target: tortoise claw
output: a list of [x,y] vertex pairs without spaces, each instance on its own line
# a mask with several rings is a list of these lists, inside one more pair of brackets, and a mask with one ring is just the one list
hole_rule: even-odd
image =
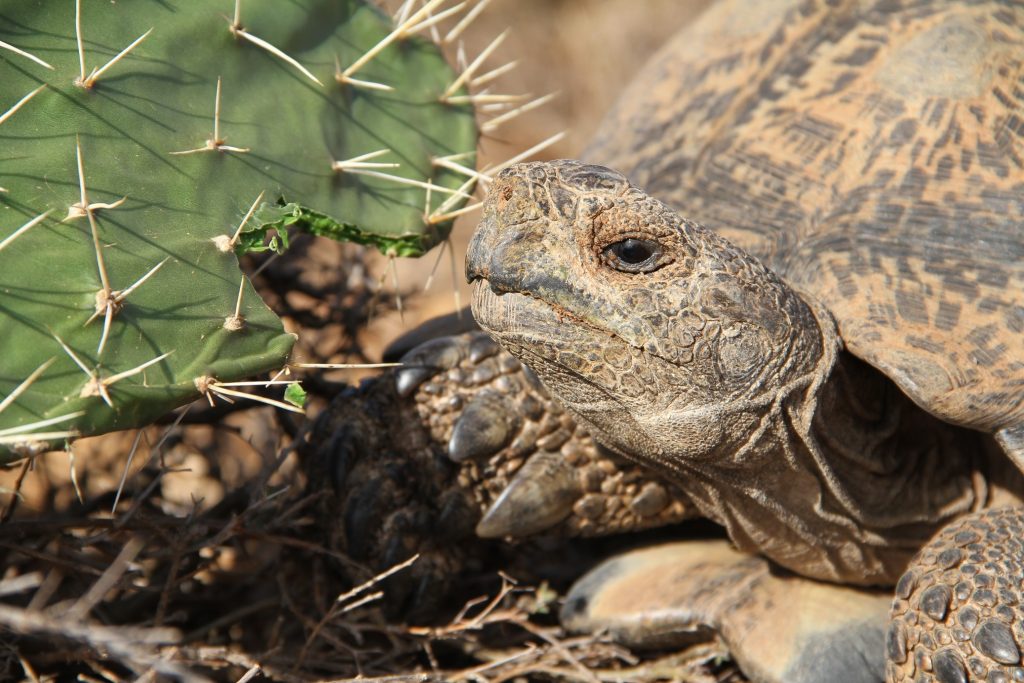
[[540,452],[529,459],[516,474],[476,527],[477,535],[484,538],[521,537],[542,531],[560,522],[572,513],[574,503],[582,494],[575,472],[560,453]]
[[453,428],[448,444],[448,454],[450,459],[456,463],[487,458],[495,454],[507,445],[522,426],[522,420],[517,409],[507,397],[493,391],[484,391],[472,399],[460,415]]
[[499,345],[492,339],[485,334],[479,334],[473,338],[469,345],[469,358],[472,363],[477,363],[489,357],[496,355],[500,350]]
[[452,337],[480,331],[468,306],[458,311],[430,319],[391,341],[383,351],[382,358],[383,362],[391,362],[399,360],[411,351],[425,343],[444,337]]
[[437,373],[437,369],[430,367],[408,367],[397,370],[395,374],[396,389],[398,393],[402,398],[406,398],[412,395],[418,387]]
[[466,356],[465,342],[456,337],[444,337],[419,345],[400,358],[404,366],[395,372],[396,389],[401,397],[406,398],[413,394],[419,386],[439,372],[456,366]]

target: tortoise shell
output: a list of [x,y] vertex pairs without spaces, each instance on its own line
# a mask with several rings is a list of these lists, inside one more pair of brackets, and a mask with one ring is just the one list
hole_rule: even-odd
[[816,298],[832,311],[847,349],[886,373],[917,403],[943,420],[990,432],[1024,425],[1024,123],[1024,4],[996,2],[826,2],[781,0],[752,3],[725,0],[717,4],[665,47],[634,81],[605,122],[585,158],[623,170],[634,183],[758,257],[798,290]]

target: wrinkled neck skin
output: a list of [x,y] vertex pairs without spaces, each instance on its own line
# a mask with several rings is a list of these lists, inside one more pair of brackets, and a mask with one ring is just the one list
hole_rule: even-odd
[[[474,302],[475,312],[501,305],[501,315],[515,312],[500,329],[484,328],[534,370],[599,441],[625,457],[659,469],[689,495],[704,515],[724,526],[739,549],[760,554],[803,576],[847,584],[888,585],[896,581],[914,554],[940,527],[960,515],[990,504],[989,475],[981,435],[946,424],[925,413],[876,370],[842,350],[831,316],[822,307],[806,305],[820,332],[820,344],[795,341],[775,370],[783,374],[795,370],[792,377],[772,393],[675,415],[668,404],[656,417],[628,415],[619,400],[583,378],[587,373],[574,354],[545,351],[536,341],[546,336],[544,324],[478,286]],[[659,359],[649,356],[631,368],[640,381],[659,385]]]
[[698,462],[688,461],[674,477],[689,482],[685,489],[709,517],[724,525],[738,548],[763,554],[785,567],[811,578],[863,585],[894,584],[915,552],[939,529],[955,517],[987,505],[990,499],[984,446],[978,434],[950,426],[925,413],[876,370],[843,350],[831,316],[822,307],[810,304],[821,333],[821,354],[811,370],[789,381],[769,404],[736,407],[757,425],[739,443],[725,442],[709,457]]

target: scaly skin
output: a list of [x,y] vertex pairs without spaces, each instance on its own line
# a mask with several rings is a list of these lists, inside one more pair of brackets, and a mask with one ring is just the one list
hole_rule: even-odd
[[1024,519],[1017,508],[1003,508],[965,517],[945,529],[923,549],[914,564],[897,584],[886,641],[889,662],[887,676],[890,681],[933,680],[943,683],[971,680],[1005,683],[1024,675],[1021,664],[1021,646],[1024,641],[1021,579],[1024,574]]
[[[696,509],[684,495],[656,474],[599,448],[523,366],[482,332],[437,339],[414,349],[403,358],[404,367],[340,394],[320,416],[302,452],[314,491],[331,491],[322,501],[329,545],[381,572],[419,552],[420,560],[389,583],[387,602],[407,618],[431,618],[460,571],[494,549],[478,540],[482,537],[524,537],[541,531],[552,537],[592,536],[661,526],[697,516]],[[548,468],[548,477],[535,476],[539,466]]]

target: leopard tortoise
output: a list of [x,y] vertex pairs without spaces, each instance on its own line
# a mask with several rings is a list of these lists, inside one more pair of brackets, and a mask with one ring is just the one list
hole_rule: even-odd
[[338,493],[336,534],[350,553],[389,564],[420,551],[408,592],[430,609],[431,578],[456,576],[468,536],[521,537],[546,530],[570,536],[637,529],[702,515],[722,525],[729,538],[671,542],[613,557],[577,581],[560,615],[571,630],[604,631],[632,646],[674,647],[718,635],[748,678],[759,683],[1024,680],[1024,85],[1024,4],[980,1],[721,0],[662,49],[625,91],[581,161],[512,166],[493,182],[467,261],[477,321],[505,350],[480,333],[437,339],[411,351],[392,379],[338,397],[310,439]]
[[529,163],[509,168],[494,181],[466,260],[475,317],[486,332],[526,365],[603,446],[671,481],[703,515],[724,526],[733,545],[682,542],[616,557],[581,579],[569,596],[562,618],[569,627],[610,630],[625,640],[664,643],[701,625],[721,632],[748,676],[757,681],[1024,681],[1024,336],[1024,5],[1016,1],[774,1],[718,3],[666,46],[624,92],[581,162]]

